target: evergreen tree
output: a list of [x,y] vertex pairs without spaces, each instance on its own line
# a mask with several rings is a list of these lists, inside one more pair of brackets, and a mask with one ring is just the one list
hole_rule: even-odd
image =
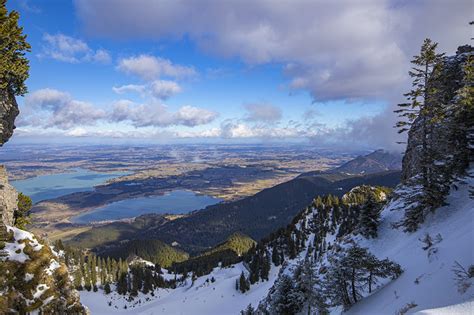
[[[30,215],[30,211],[32,207],[32,201],[30,197],[25,195],[24,194],[20,192],[18,195],[18,199],[17,208],[14,212],[14,225],[19,228],[22,229],[26,229],[26,226],[31,223]],[[1,13],[1,8],[0,11]],[[0,45],[1,47],[1,42]]]
[[300,291],[297,290],[294,285],[293,280],[290,276],[286,275],[282,275],[278,281],[276,285],[275,291],[271,299],[270,307],[270,311],[272,314],[287,315],[294,315],[300,311],[304,300],[304,298]]
[[443,185],[438,181],[437,172],[434,171],[435,165],[432,143],[429,138],[432,136],[432,127],[439,117],[441,112],[438,100],[436,99],[437,89],[434,83],[438,74],[444,55],[436,53],[437,43],[432,42],[430,39],[425,39],[420,51],[420,55],[414,57],[412,61],[413,66],[409,74],[413,79],[412,90],[404,95],[408,98],[408,103],[399,104],[400,109],[395,111],[403,119],[396,124],[400,133],[407,131],[412,124],[416,121],[421,127],[420,159],[420,176],[411,180],[416,180],[416,184],[420,184],[423,190],[421,196],[417,196],[421,205],[406,209],[404,224],[407,231],[413,231],[417,229],[418,225],[424,221],[425,209],[432,210],[441,205],[444,201],[443,197],[446,193]]
[[268,253],[267,253],[262,257],[261,261],[260,276],[262,280],[267,280],[269,279],[269,275],[270,269],[271,268],[270,261]]
[[368,238],[370,237],[375,238],[377,237],[377,233],[378,225],[380,218],[380,207],[376,202],[374,196],[370,194],[366,203],[362,206],[360,210],[359,221],[359,227],[361,234]]
[[320,288],[316,288],[317,282],[317,271],[314,269],[312,261],[310,260],[310,256],[307,256],[297,267],[294,274],[296,285],[296,289],[303,295],[304,301],[308,308],[306,313],[309,315],[314,312],[311,311],[316,310],[318,314],[328,314],[327,306],[321,293]]
[[254,308],[253,308],[251,304],[250,303],[244,311],[241,311],[241,315],[252,315],[256,314],[256,312]]
[[272,261],[275,266],[279,266],[281,262],[280,259],[280,255],[277,246],[273,246],[272,251]]
[[242,293],[244,293],[249,290],[249,285],[248,281],[245,277],[244,273],[242,271],[239,281],[239,288]]
[[78,290],[80,291],[83,290],[82,281],[82,272],[81,268],[77,267],[73,274],[74,280],[74,287]]
[[98,285],[97,284],[97,257],[94,255],[90,255],[92,256],[89,256],[90,265],[91,275],[91,284],[94,286]]
[[116,289],[118,294],[125,295],[128,291],[127,274],[125,273],[120,273],[118,277],[117,285]]
[[396,279],[402,272],[401,266],[387,259],[383,260],[378,259],[366,249],[357,246],[353,246],[344,252],[330,257],[329,260],[331,268],[324,278],[324,291],[331,301],[332,306],[341,305],[346,309],[361,299],[363,290],[367,286],[371,292],[372,286],[376,282],[378,278],[389,278]]
[[104,290],[105,294],[110,294],[111,292],[111,288],[109,282],[106,282],[104,286]]
[[0,89],[5,89],[14,95],[23,95],[28,92],[24,81],[28,78],[29,64],[28,60],[25,56],[25,53],[30,51],[31,47],[26,40],[26,35],[23,34],[23,28],[18,26],[19,14],[15,11],[8,12],[6,5],[6,0],[0,0],[0,55],[2,56],[0,59]]

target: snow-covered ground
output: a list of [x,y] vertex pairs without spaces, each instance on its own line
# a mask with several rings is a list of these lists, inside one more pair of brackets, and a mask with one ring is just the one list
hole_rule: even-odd
[[440,308],[431,309],[420,311],[415,313],[415,315],[449,315],[470,314],[474,314],[474,300],[473,300],[465,302]]
[[[396,314],[404,308],[408,308],[407,314],[423,310],[420,314],[474,314],[474,303],[463,303],[474,298],[474,282],[472,278],[467,282],[472,285],[463,293],[459,292],[457,283],[452,269],[456,261],[466,268],[474,264],[474,200],[469,198],[468,185],[461,185],[458,191],[453,190],[447,200],[449,205],[438,209],[431,215],[416,233],[405,233],[401,230],[392,228],[391,224],[400,220],[404,210],[394,210],[397,206],[395,201],[383,210],[382,220],[379,230],[379,238],[368,240],[361,237],[358,243],[363,247],[369,248],[371,252],[380,258],[387,258],[400,264],[405,271],[399,278],[383,287],[377,292],[359,302],[350,309],[346,314]],[[420,241],[428,233],[433,238],[440,234],[440,241],[427,250],[421,249],[425,244]],[[458,307],[447,307],[451,305],[458,305]],[[471,186],[474,180],[470,178]],[[413,307],[407,307],[411,302]]]
[[[80,292],[82,303],[88,307],[93,315],[110,314],[116,313],[142,315],[161,314],[174,315],[172,314],[217,315],[237,314],[251,303],[255,308],[266,295],[269,289],[273,284],[280,269],[273,267],[269,276],[269,281],[262,282],[252,285],[252,289],[244,294],[236,290],[236,282],[239,278],[242,271],[246,272],[245,267],[240,263],[230,268],[215,268],[211,274],[198,278],[192,285],[190,278],[186,284],[175,289],[160,289],[155,291],[155,296],[141,294],[131,302],[127,302],[123,297],[113,293],[106,295],[101,291],[97,292],[90,292],[84,291]],[[213,276],[216,282],[210,281]],[[151,301],[146,301],[147,296]],[[110,307],[108,302],[112,302]],[[126,304],[127,309],[123,309]],[[139,299],[141,303],[137,304]]]

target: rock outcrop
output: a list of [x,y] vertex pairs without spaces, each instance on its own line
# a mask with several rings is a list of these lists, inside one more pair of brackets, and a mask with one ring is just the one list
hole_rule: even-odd
[[0,214],[3,225],[8,225],[12,226],[14,223],[14,211],[16,211],[18,206],[18,194],[14,187],[9,184],[8,180],[8,176],[5,167],[2,165],[0,165]]
[[[450,176],[461,175],[473,160],[474,154],[472,144],[468,144],[474,133],[474,114],[471,106],[459,106],[460,91],[468,87],[472,88],[474,82],[467,76],[465,68],[469,60],[474,61],[474,48],[467,45],[459,47],[456,55],[444,58],[440,76],[436,81],[432,80],[431,84],[435,84],[438,91],[437,100],[441,102],[443,110],[442,118],[431,124],[428,136],[430,143],[430,155],[436,159],[437,163],[446,165],[445,169],[449,170]],[[422,139],[423,135],[422,124],[423,119],[430,119],[420,114],[411,127],[409,131],[406,151],[403,158],[402,181],[406,181],[420,173],[422,160]],[[468,125],[464,131],[459,129],[459,120]]]
[[7,142],[12,135],[15,128],[14,122],[19,112],[18,106],[14,96],[11,93],[4,89],[0,89],[0,146]]

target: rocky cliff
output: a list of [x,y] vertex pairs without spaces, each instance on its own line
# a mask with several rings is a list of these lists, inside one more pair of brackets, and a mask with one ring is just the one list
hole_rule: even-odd
[[[16,191],[8,182],[8,177],[4,166],[0,165],[0,214],[1,220],[0,225],[0,229],[5,235],[5,225],[13,225],[13,214],[17,207],[17,201],[18,195]],[[0,89],[0,146],[7,142],[12,135],[15,127],[14,123],[15,119],[19,112],[17,103],[14,96],[5,89]]]
[[13,213],[17,210],[18,202],[18,196],[17,192],[14,187],[9,184],[6,170],[4,166],[0,164],[0,211],[1,221],[4,225],[8,225],[12,226],[14,224],[13,219]]
[[[432,123],[427,136],[430,148],[430,156],[434,158],[439,166],[443,166],[444,170],[448,172],[450,176],[462,175],[473,160],[474,154],[473,140],[474,130],[474,111],[472,101],[472,96],[474,85],[472,76],[474,57],[474,48],[468,45],[459,47],[455,55],[444,58],[440,75],[432,79],[429,84],[436,85],[437,94],[435,100],[441,103],[442,112],[437,120]],[[422,125],[423,119],[433,119],[421,112],[409,131],[406,151],[403,158],[402,181],[406,181],[420,173],[422,160],[422,138],[423,134]],[[461,98],[466,99],[470,93],[471,103],[460,104]]]
[[19,112],[18,106],[14,96],[5,89],[0,89],[0,146],[7,142],[12,135],[15,128],[14,122]]

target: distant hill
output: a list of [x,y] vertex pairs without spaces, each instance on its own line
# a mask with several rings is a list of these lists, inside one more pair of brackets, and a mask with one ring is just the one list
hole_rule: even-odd
[[111,247],[104,248],[98,252],[101,255],[117,259],[119,258],[126,259],[131,256],[137,256],[143,259],[159,265],[166,268],[176,262],[181,262],[188,259],[189,255],[183,251],[175,248],[159,240],[131,240],[129,241],[124,241],[120,243],[109,246]]
[[389,152],[384,150],[377,150],[365,156],[359,156],[353,160],[349,161],[338,167],[329,172],[339,172],[349,174],[366,174],[375,173],[392,170],[401,170],[402,166],[402,155],[398,153]]
[[234,251],[239,257],[249,251],[252,246],[256,245],[256,241],[244,234],[237,232],[231,235],[226,241],[218,245],[212,249],[204,253],[203,256],[222,251],[229,250]]
[[185,273],[192,270],[198,275],[209,274],[212,270],[219,262],[222,266],[227,266],[238,262],[241,260],[241,256],[247,253],[251,248],[258,243],[247,235],[237,232],[229,236],[227,240],[211,249],[199,255],[182,262],[177,262],[172,265],[171,269],[176,272],[181,273]]

